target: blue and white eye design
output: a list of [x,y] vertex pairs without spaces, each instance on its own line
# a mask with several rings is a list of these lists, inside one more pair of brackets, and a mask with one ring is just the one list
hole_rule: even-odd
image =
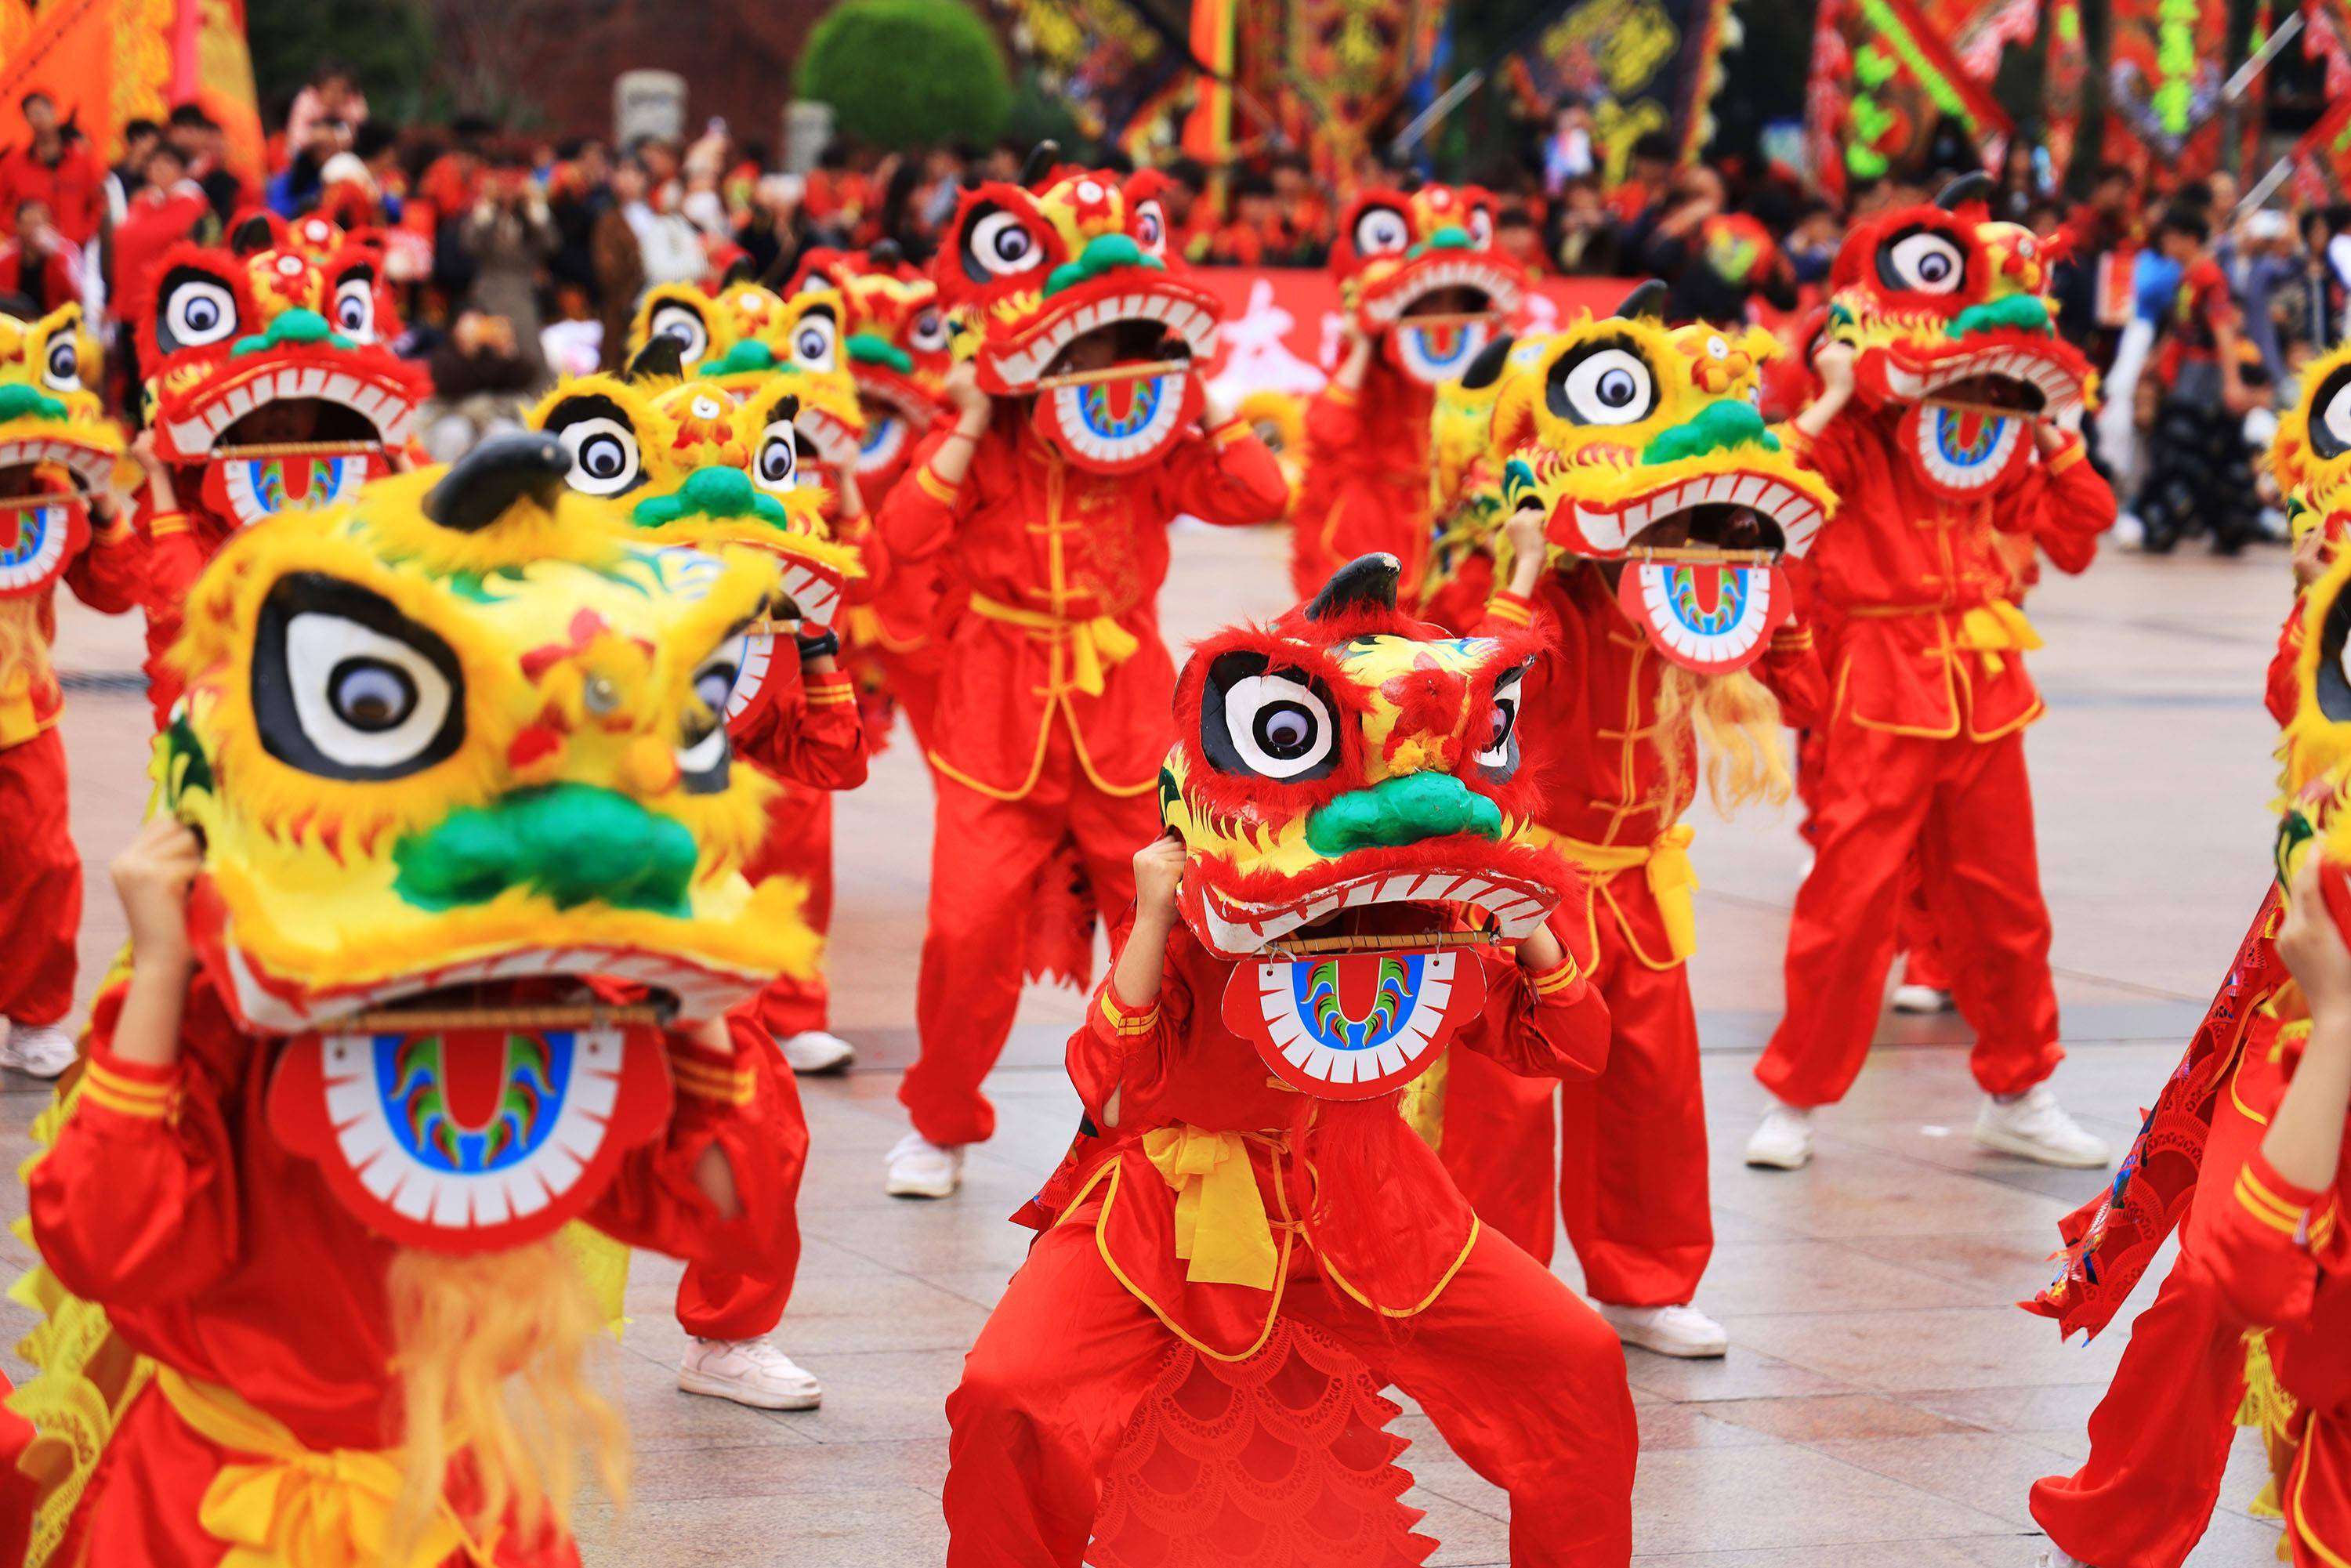
[[62,504],[28,507],[13,513],[16,533],[14,542],[0,548],[0,599],[21,597],[44,587],[62,568],[69,534],[68,511]]
[[1184,372],[1060,387],[1050,392],[1051,416],[1074,458],[1107,468],[1134,464],[1157,452],[1179,433],[1185,399]]

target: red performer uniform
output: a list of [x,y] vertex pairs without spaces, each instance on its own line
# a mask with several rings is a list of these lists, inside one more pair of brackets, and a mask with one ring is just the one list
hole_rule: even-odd
[[1288,493],[1274,455],[1239,421],[1179,437],[1160,462],[1131,475],[1108,476],[1071,465],[1033,432],[1026,402],[1001,399],[962,483],[951,491],[937,480],[930,461],[949,433],[936,432],[916,454],[914,474],[884,501],[880,521],[893,563],[941,558],[951,592],[968,598],[948,632],[931,758],[937,798],[930,900],[916,1002],[922,1052],[899,1091],[919,1134],[940,1146],[985,1141],[995,1116],[979,1086],[1008,1038],[1022,982],[1021,964],[1008,956],[1008,936],[1026,929],[1032,887],[1065,840],[1072,840],[1099,909],[1114,914],[1133,900],[1132,854],[1160,831],[1154,786],[1172,734],[1173,665],[1159,633],[1156,599],[1169,563],[1166,525],[1181,512],[1220,525],[1255,524],[1280,514]]
[[[1491,604],[1486,632],[1539,624],[1552,640],[1523,687],[1524,724],[1560,741],[1539,821],[1549,841],[1585,873],[1583,902],[1555,910],[1551,925],[1605,998],[1614,1033],[1604,1068],[1593,1078],[1562,1085],[1557,1199],[1593,1297],[1607,1303],[1644,1306],[1688,1303],[1709,1259],[1713,1242],[1698,1041],[1685,964],[1696,943],[1686,812],[1699,776],[1694,729],[1662,737],[1657,699],[1669,665],[1646,633],[1625,616],[1600,568],[1589,566],[1543,576],[1531,601],[1503,591]],[[1479,1215],[1546,1265],[1553,1250],[1551,1085],[1502,1073],[1458,1049],[1449,1056],[1440,1148],[1447,1166]],[[1790,723],[1809,723],[1824,693],[1807,632],[1782,626],[1753,672],[1781,696]],[[1664,745],[1679,748],[1678,789],[1671,793]]]
[[[270,1134],[264,1103],[276,1048],[236,1029],[208,977],[191,980],[178,1062],[161,1069],[126,1063],[110,1050],[121,992],[102,997],[93,1023],[94,1051],[77,1107],[29,1177],[29,1211],[42,1256],[68,1291],[104,1308],[115,1330],[161,1370],[130,1405],[78,1510],[58,1562],[204,1568],[295,1534],[325,1549],[304,1560],[359,1562],[397,1500],[400,1432],[386,1274],[397,1249],[366,1229],[331,1192],[316,1163],[291,1154]],[[737,1026],[735,1061],[712,1064],[712,1084],[747,1073],[747,1094],[737,1096],[682,1074],[672,1124],[661,1140],[632,1151],[588,1220],[621,1241],[690,1256],[756,1260],[787,1195],[776,1124],[779,1075]],[[568,1539],[521,1540],[511,1531],[482,1556],[453,1550],[447,1563],[537,1568],[578,1563]],[[694,1182],[695,1163],[715,1144],[731,1165],[744,1212],[725,1222]],[[673,1037],[672,1057],[707,1058],[699,1044]],[[467,1483],[453,1472],[452,1502],[462,1509]]]
[[2083,570],[2116,511],[2110,489],[2085,462],[2078,438],[1992,498],[1957,503],[1935,496],[1898,444],[1899,412],[1846,408],[1815,441],[1792,425],[1785,435],[1842,497],[1838,527],[1824,531],[1811,558],[1821,603],[1836,622],[1834,671],[1817,788],[1818,859],[1797,895],[1785,965],[1787,1011],[1755,1073],[1786,1104],[1808,1107],[1841,1099],[1866,1058],[1894,950],[1906,864],[1913,852],[1949,959],[1956,1003],[1977,1034],[1971,1070],[1989,1093],[2017,1094],[2048,1077],[2062,1058],[2022,732],[2043,709],[2019,654],[2037,641],[2004,593],[2009,575],[1993,545],[1993,529],[2034,537],[2061,570]]
[[1374,360],[1360,393],[1332,384],[1314,396],[1306,413],[1304,476],[1292,517],[1291,580],[1300,600],[1310,598],[1338,568],[1365,553],[1393,554],[1404,568],[1399,590],[1407,602],[1417,602],[1434,526],[1429,478],[1435,391]]
[[[69,831],[66,751],[56,728],[64,700],[48,655],[56,630],[55,581],[19,597],[0,599],[0,815],[10,826],[0,853],[0,926],[10,937],[0,956],[0,1019],[30,1026],[59,1023],[70,1008],[77,969],[76,946],[82,901],[82,867]],[[138,555],[128,526],[118,519],[80,545],[70,536],[62,577],[84,603],[107,614],[123,613],[136,606]],[[15,517],[0,512],[0,525],[15,528]],[[78,517],[68,526],[78,537],[84,528]]]
[[[820,934],[829,928],[832,891],[831,790],[853,789],[865,782],[867,757],[852,684],[847,674],[807,675],[799,673],[789,639],[778,637],[768,682],[729,734],[735,752],[787,785],[770,802],[768,835],[745,875],[755,883],[778,874],[800,879],[810,891],[801,918]],[[680,1281],[675,1306],[680,1325],[697,1338],[742,1341],[773,1332],[789,1304],[801,1247],[795,1204],[810,1144],[807,1124],[793,1075],[782,1068],[773,1042],[805,1029],[821,1027],[826,995],[820,973],[809,982],[780,976],[729,1014],[737,1038],[756,1041],[775,1071],[777,1144],[771,1154],[781,1172],[783,1201],[774,1215],[778,1228],[761,1249],[770,1267],[752,1270],[690,1260]]]
[[[1476,1470],[1510,1491],[1512,1562],[1595,1568],[1629,1561],[1636,1427],[1614,1335],[1571,1291],[1477,1217],[1386,1096],[1346,1104],[1299,1095],[1270,1076],[1255,1046],[1224,1028],[1218,1004],[1233,969],[1181,926],[1169,938],[1157,1001],[1141,1012],[1123,1006],[1106,980],[1068,1049],[1068,1068],[1102,1139],[1058,1178],[1042,1201],[1058,1218],[1032,1249],[967,1358],[962,1383],[950,1397],[949,1563],[1003,1568],[1075,1568],[1086,1548],[1105,1469],[1161,1367],[1170,1334],[1222,1361],[1246,1358],[1288,1317],[1314,1325],[1419,1400],[1442,1434]],[[1606,1048],[1605,1011],[1565,962],[1553,973],[1503,976],[1463,1037],[1515,1072],[1589,1074]],[[1261,1284],[1199,1260],[1246,1234]]]

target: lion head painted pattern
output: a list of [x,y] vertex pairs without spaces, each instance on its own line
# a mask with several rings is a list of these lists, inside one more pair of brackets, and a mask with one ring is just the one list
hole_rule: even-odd
[[[728,282],[714,296],[692,285],[663,284],[647,292],[632,323],[628,345],[632,367],[648,364],[647,350],[663,339],[675,343],[678,358],[672,373],[738,401],[779,375],[794,376],[802,429],[821,467],[839,476],[854,471],[863,442],[864,423],[842,344],[845,302],[839,291],[820,285],[785,297],[750,281]],[[662,372],[638,370],[638,380],[660,379]]]
[[1708,674],[1742,668],[1760,655],[1793,605],[1782,559],[1804,555],[1835,506],[1832,491],[1786,451],[1756,409],[1760,363],[1779,350],[1769,332],[1696,325],[1668,329],[1656,319],[1664,286],[1640,287],[1612,317],[1584,319],[1552,336],[1521,340],[1510,351],[1492,419],[1506,510],[1540,509],[1554,556],[1624,562],[1618,601],[1665,657]]
[[1387,362],[1416,382],[1434,386],[1457,379],[1515,314],[1525,293],[1525,269],[1493,246],[1495,204],[1489,193],[1477,188],[1428,185],[1409,195],[1393,191],[1369,191],[1359,196],[1343,215],[1330,266],[1341,287],[1343,303],[1364,331],[1377,340]]
[[1369,555],[1343,569],[1311,603],[1266,626],[1232,628],[1199,644],[1177,682],[1177,739],[1159,779],[1163,819],[1189,849],[1178,904],[1188,927],[1217,956],[1242,960],[1226,1000],[1228,1022],[1254,1037],[1273,1070],[1309,1092],[1353,1099],[1396,1088],[1422,1070],[1484,988],[1472,945],[1512,944],[1532,933],[1571,884],[1569,868],[1525,831],[1536,801],[1518,729],[1520,685],[1537,648],[1531,638],[1456,639],[1396,610],[1397,561]]
[[[1094,472],[1126,473],[1156,460],[1198,418],[1204,395],[1195,366],[1204,365],[1215,351],[1222,308],[1215,293],[1190,279],[1180,258],[1168,254],[1155,175],[1137,175],[1124,183],[1106,172],[1066,168],[1032,181],[983,183],[965,194],[932,267],[940,298],[975,329],[978,384],[994,396],[1036,395],[1035,427],[1071,464]],[[1052,143],[1037,150],[1050,161]]]
[[1868,407],[1902,406],[1901,445],[1930,488],[1955,500],[1988,495],[2030,463],[2032,417],[2064,419],[2077,415],[2089,395],[2091,370],[2081,352],[2057,337],[2046,296],[2050,257],[2029,230],[1989,219],[1990,182],[1979,173],[1955,182],[1931,204],[1898,209],[1858,225],[1848,234],[1832,269],[1829,338],[1855,347],[1856,394]]
[[955,328],[933,281],[906,266],[891,245],[865,254],[819,249],[807,255],[788,289],[795,296],[812,289],[837,289],[844,306],[842,347],[864,425],[856,469],[860,476],[884,475],[908,455],[940,413],[942,382],[952,362]]
[[[36,320],[21,320],[0,312],[0,600],[34,597],[49,588],[71,559],[88,525],[87,499],[106,490],[124,445],[120,432],[104,414],[99,399],[84,384],[100,362],[96,340],[86,329],[79,305],[68,305]],[[0,656],[0,696],[6,693],[9,660]]]
[[2351,534],[2351,346],[2345,346],[2312,361],[2303,371],[2301,394],[2294,407],[2283,415],[2271,450],[2272,464],[2296,538],[2317,528],[2339,548]]
[[280,233],[250,219],[229,249],[176,246],[162,258],[138,328],[147,407],[161,459],[183,470],[197,469],[180,492],[242,526],[284,511],[313,508],[350,500],[364,482],[390,472],[389,452],[405,444],[430,382],[422,367],[398,358],[390,346],[398,330],[378,248],[311,219]]
[[[833,541],[825,515],[824,467],[799,398],[807,378],[777,374],[736,397],[700,379],[679,382],[657,372],[567,379],[527,416],[528,427],[555,436],[573,456],[566,483],[577,492],[611,502],[650,542],[712,549],[733,544],[756,548],[778,558],[782,570],[775,610],[779,616],[822,628],[838,618],[844,584],[862,571],[854,549]],[[751,696],[747,691],[730,705],[730,717],[745,710]]]

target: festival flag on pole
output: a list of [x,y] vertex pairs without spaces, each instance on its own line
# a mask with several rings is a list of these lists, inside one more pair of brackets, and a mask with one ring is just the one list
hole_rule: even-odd
[[1822,0],[1816,24],[1807,103],[1807,137],[1815,177],[1833,193],[1841,195],[1847,177],[1874,178],[1913,162],[1924,152],[1941,117],[1953,117],[1977,145],[2012,133],[2011,122],[1990,92],[1988,81],[1976,76],[1914,0]]
[[1232,154],[1233,95],[1230,81],[1236,67],[1237,0],[1194,0],[1191,22],[1191,47],[1195,57],[1215,74],[1199,78],[1194,107],[1185,124],[1181,143],[1186,152],[1212,168],[1220,167]]
[[196,103],[226,131],[232,169],[251,184],[260,183],[265,155],[241,0],[0,0],[0,144],[21,142],[29,135],[19,107],[23,96],[37,89],[50,95],[63,118],[78,127],[110,162],[121,151],[121,126],[135,118],[161,120],[178,104]]

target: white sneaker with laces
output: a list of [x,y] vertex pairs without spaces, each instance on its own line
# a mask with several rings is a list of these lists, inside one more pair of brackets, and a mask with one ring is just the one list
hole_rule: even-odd
[[854,1049],[850,1042],[825,1030],[801,1031],[780,1040],[778,1049],[795,1074],[814,1075],[845,1071],[854,1061]]
[[1995,1150],[2043,1164],[2068,1168],[2102,1168],[2111,1162],[2106,1143],[2081,1127],[2061,1106],[2045,1082],[2008,1102],[1988,1096],[1974,1128],[1975,1141]]
[[1748,1142],[1744,1153],[1744,1163],[1750,1166],[1794,1170],[1802,1168],[1811,1158],[1813,1139],[1811,1109],[1774,1104]]
[[1893,1010],[1898,1013],[1918,1015],[1938,1014],[1952,1010],[1954,1004],[1951,991],[1916,984],[1905,983],[1895,988],[1891,1000]]
[[683,1354],[678,1374],[678,1386],[685,1392],[723,1398],[754,1408],[776,1410],[816,1409],[821,1403],[821,1386],[768,1338],[734,1341],[692,1338]]
[[959,1186],[965,1157],[963,1145],[943,1146],[932,1144],[916,1133],[909,1133],[888,1154],[886,1191],[893,1197],[942,1198],[952,1196]]
[[1632,1306],[1593,1301],[1594,1310],[1614,1329],[1622,1342],[1667,1356],[1687,1359],[1718,1358],[1727,1354],[1728,1337],[1720,1324],[1688,1304],[1656,1306]]
[[57,1078],[74,1063],[77,1055],[74,1037],[60,1026],[50,1024],[34,1025],[10,1020],[5,1043],[0,1043],[0,1066],[49,1081]]

